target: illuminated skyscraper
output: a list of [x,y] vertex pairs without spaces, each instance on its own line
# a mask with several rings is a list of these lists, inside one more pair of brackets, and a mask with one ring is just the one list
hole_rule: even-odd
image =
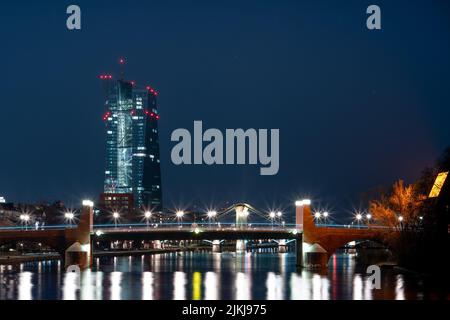
[[151,87],[138,87],[133,81],[115,80],[109,75],[100,76],[104,83],[106,112],[103,119],[106,124],[106,165],[104,187],[104,193],[101,197],[102,202],[105,207],[131,210],[130,206],[161,212],[162,208],[162,196],[158,129],[157,92]]

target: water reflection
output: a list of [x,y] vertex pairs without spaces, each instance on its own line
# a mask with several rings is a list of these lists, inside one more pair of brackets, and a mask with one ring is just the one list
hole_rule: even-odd
[[78,274],[73,272],[69,272],[64,274],[63,289],[63,300],[76,300],[77,298],[77,292],[79,289],[79,284],[80,278]]
[[34,299],[95,300],[146,299],[207,300],[230,299],[248,300],[255,299],[282,300],[288,299],[301,300],[353,299],[357,300],[386,299],[427,298],[424,290],[417,286],[416,279],[387,270],[383,271],[382,290],[372,289],[370,279],[355,262],[355,257],[347,255],[336,255],[331,258],[329,270],[322,273],[295,269],[295,255],[289,253],[285,254],[269,253],[222,253],[196,252],[182,254],[170,253],[162,255],[131,257],[106,257],[96,258],[92,271],[83,271],[80,277],[75,273],[67,273],[61,270],[61,264],[57,261],[23,264],[19,266],[0,266],[0,299],[12,299],[29,300]]
[[121,293],[122,289],[121,285],[122,279],[122,272],[119,272],[115,271],[110,274],[110,299],[113,300],[121,300]]
[[282,275],[278,275],[273,272],[269,272],[267,275],[266,285],[267,289],[267,300],[280,300],[284,299],[283,295],[284,291],[283,284],[283,279]]
[[153,296],[154,276],[152,272],[143,272],[142,277],[142,299],[145,300],[153,300]]
[[174,280],[173,278],[174,287],[173,298],[176,300],[186,300],[186,284],[187,282],[186,277],[186,273],[178,271],[174,273]]
[[204,285],[205,295],[205,300],[216,300],[220,299],[219,294],[221,288],[218,274],[215,272],[206,272],[205,277]]
[[18,294],[18,300],[31,300],[33,299],[32,292],[33,284],[32,280],[34,275],[30,272],[22,272],[19,277]]

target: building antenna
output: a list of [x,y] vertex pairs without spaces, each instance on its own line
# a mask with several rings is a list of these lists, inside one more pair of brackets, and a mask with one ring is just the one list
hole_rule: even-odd
[[125,62],[126,62],[124,58],[120,58],[119,60],[120,70],[120,74],[121,80],[124,80],[125,78]]

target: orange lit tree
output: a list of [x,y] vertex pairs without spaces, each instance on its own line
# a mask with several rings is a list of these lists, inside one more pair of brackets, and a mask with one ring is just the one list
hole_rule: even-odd
[[422,206],[423,202],[426,198],[426,195],[420,194],[415,184],[405,185],[402,179],[393,184],[393,186],[389,194],[382,195],[380,200],[372,200],[370,203],[370,210],[376,224],[391,227],[401,231],[412,231],[420,229],[422,218]]

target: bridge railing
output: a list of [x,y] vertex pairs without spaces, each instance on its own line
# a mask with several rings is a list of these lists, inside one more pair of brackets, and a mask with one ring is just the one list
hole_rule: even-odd
[[93,226],[95,230],[137,231],[144,230],[153,231],[174,230],[187,230],[194,231],[197,229],[198,231],[217,230],[284,230],[282,231],[291,230],[299,230],[301,226],[293,224],[275,225],[268,223],[259,223],[261,222],[250,223],[246,225],[236,225],[235,223],[227,222],[214,223],[202,222],[198,223],[186,222],[181,223],[169,222],[162,223],[147,223],[119,224],[97,224]]
[[[200,230],[257,230],[255,229],[280,231],[293,230],[301,231],[304,227],[301,225],[287,223],[283,224],[275,224],[264,222],[252,222],[245,225],[239,225],[239,226],[232,222],[216,222],[212,223],[206,222],[200,222],[196,223],[190,222],[164,222],[160,223],[152,222],[147,223],[139,223],[117,224],[112,223],[106,224],[96,224],[93,226],[94,230],[100,230],[104,229],[108,230],[113,229],[117,231],[148,230],[162,231],[163,230],[194,230],[197,228]],[[63,224],[59,225],[41,225],[37,227],[33,226],[14,226],[0,227],[0,231],[12,231],[21,232],[43,230],[59,230],[72,229],[78,226],[74,224]],[[355,224],[316,223],[316,227],[324,227],[346,229],[389,229],[389,227],[373,225]]]
[[344,224],[326,223],[321,223],[315,222],[316,227],[327,227],[332,228],[351,229],[390,229],[390,227],[370,224],[371,225],[363,224]]

